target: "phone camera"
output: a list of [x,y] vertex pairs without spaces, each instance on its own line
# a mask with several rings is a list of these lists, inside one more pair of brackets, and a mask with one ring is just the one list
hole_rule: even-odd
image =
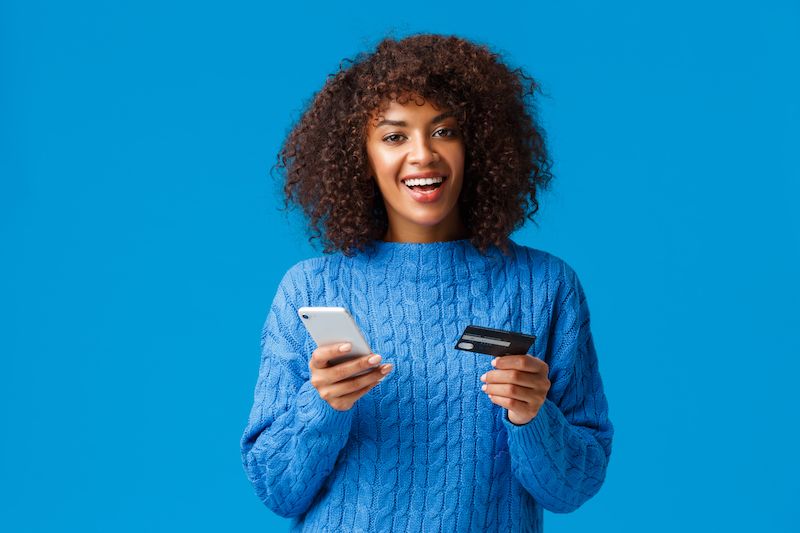
[[302,316],[303,319],[307,319],[309,318],[308,315],[304,314]]

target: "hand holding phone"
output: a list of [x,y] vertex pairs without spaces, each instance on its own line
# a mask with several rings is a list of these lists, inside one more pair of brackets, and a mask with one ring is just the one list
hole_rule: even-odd
[[[379,365],[382,356],[372,353],[362,333],[346,309],[339,307],[301,307],[298,311],[301,320],[318,346],[313,352],[309,366],[311,373],[311,382],[325,401],[335,409],[341,411],[349,410],[355,402],[380,382],[391,370],[393,365],[389,364]],[[349,343],[351,348],[343,350],[339,349]]]

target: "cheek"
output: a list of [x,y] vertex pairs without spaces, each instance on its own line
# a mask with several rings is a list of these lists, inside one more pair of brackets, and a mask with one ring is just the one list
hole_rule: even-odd
[[390,152],[378,146],[369,146],[368,144],[367,152],[370,164],[375,173],[379,175],[386,174],[393,166],[397,157]]
[[454,148],[451,159],[451,164],[453,167],[463,171],[464,166],[465,162],[465,150],[463,144]]
[[377,185],[378,188],[383,196],[391,195],[396,189],[394,179],[388,176],[384,173],[378,168],[376,168],[377,174],[373,176],[373,180]]
[[378,178],[379,177],[373,175],[373,182],[375,183],[382,194],[385,194],[385,186],[382,180]]
[[394,186],[396,184],[400,170],[403,163],[395,158],[390,157],[380,158],[380,157],[373,160],[373,168],[375,172],[374,176],[380,187]]
[[374,156],[373,160],[376,167],[377,168],[384,170],[384,172],[391,171],[396,168],[401,161],[401,157],[396,153],[385,151],[378,151]]
[[462,143],[457,144],[455,143],[446,144],[442,143],[438,148],[440,155],[446,165],[453,171],[458,173],[462,173],[465,165],[465,150]]

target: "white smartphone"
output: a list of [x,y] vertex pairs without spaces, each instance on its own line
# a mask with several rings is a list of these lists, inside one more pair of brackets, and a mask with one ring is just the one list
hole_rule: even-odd
[[[351,351],[340,357],[335,357],[328,362],[330,366],[342,363],[372,353],[363,334],[348,311],[342,307],[302,307],[298,309],[298,314],[305,327],[318,346],[330,344],[337,344],[348,342],[352,344]],[[352,376],[358,376],[370,372],[373,368],[369,368]]]

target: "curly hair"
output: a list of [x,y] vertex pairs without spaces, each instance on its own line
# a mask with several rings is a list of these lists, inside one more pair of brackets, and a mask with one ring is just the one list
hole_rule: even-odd
[[552,164],[545,145],[545,136],[537,118],[534,94],[541,91],[538,83],[519,68],[511,70],[494,51],[459,37],[420,33],[398,40],[386,36],[371,53],[361,52],[352,60],[344,58],[335,74],[329,74],[324,87],[316,93],[284,141],[270,174],[283,174],[284,211],[292,203],[299,205],[310,222],[310,242],[316,238],[323,242],[323,253],[340,251],[349,256],[381,238],[389,227],[384,201],[376,182],[369,172],[366,141],[370,117],[385,110],[393,99],[401,103],[406,95],[420,95],[436,107],[453,110],[463,136],[465,149],[464,180],[457,206],[472,243],[482,254],[493,244],[506,252],[508,235],[533,218],[539,207],[536,192],[550,185]]

